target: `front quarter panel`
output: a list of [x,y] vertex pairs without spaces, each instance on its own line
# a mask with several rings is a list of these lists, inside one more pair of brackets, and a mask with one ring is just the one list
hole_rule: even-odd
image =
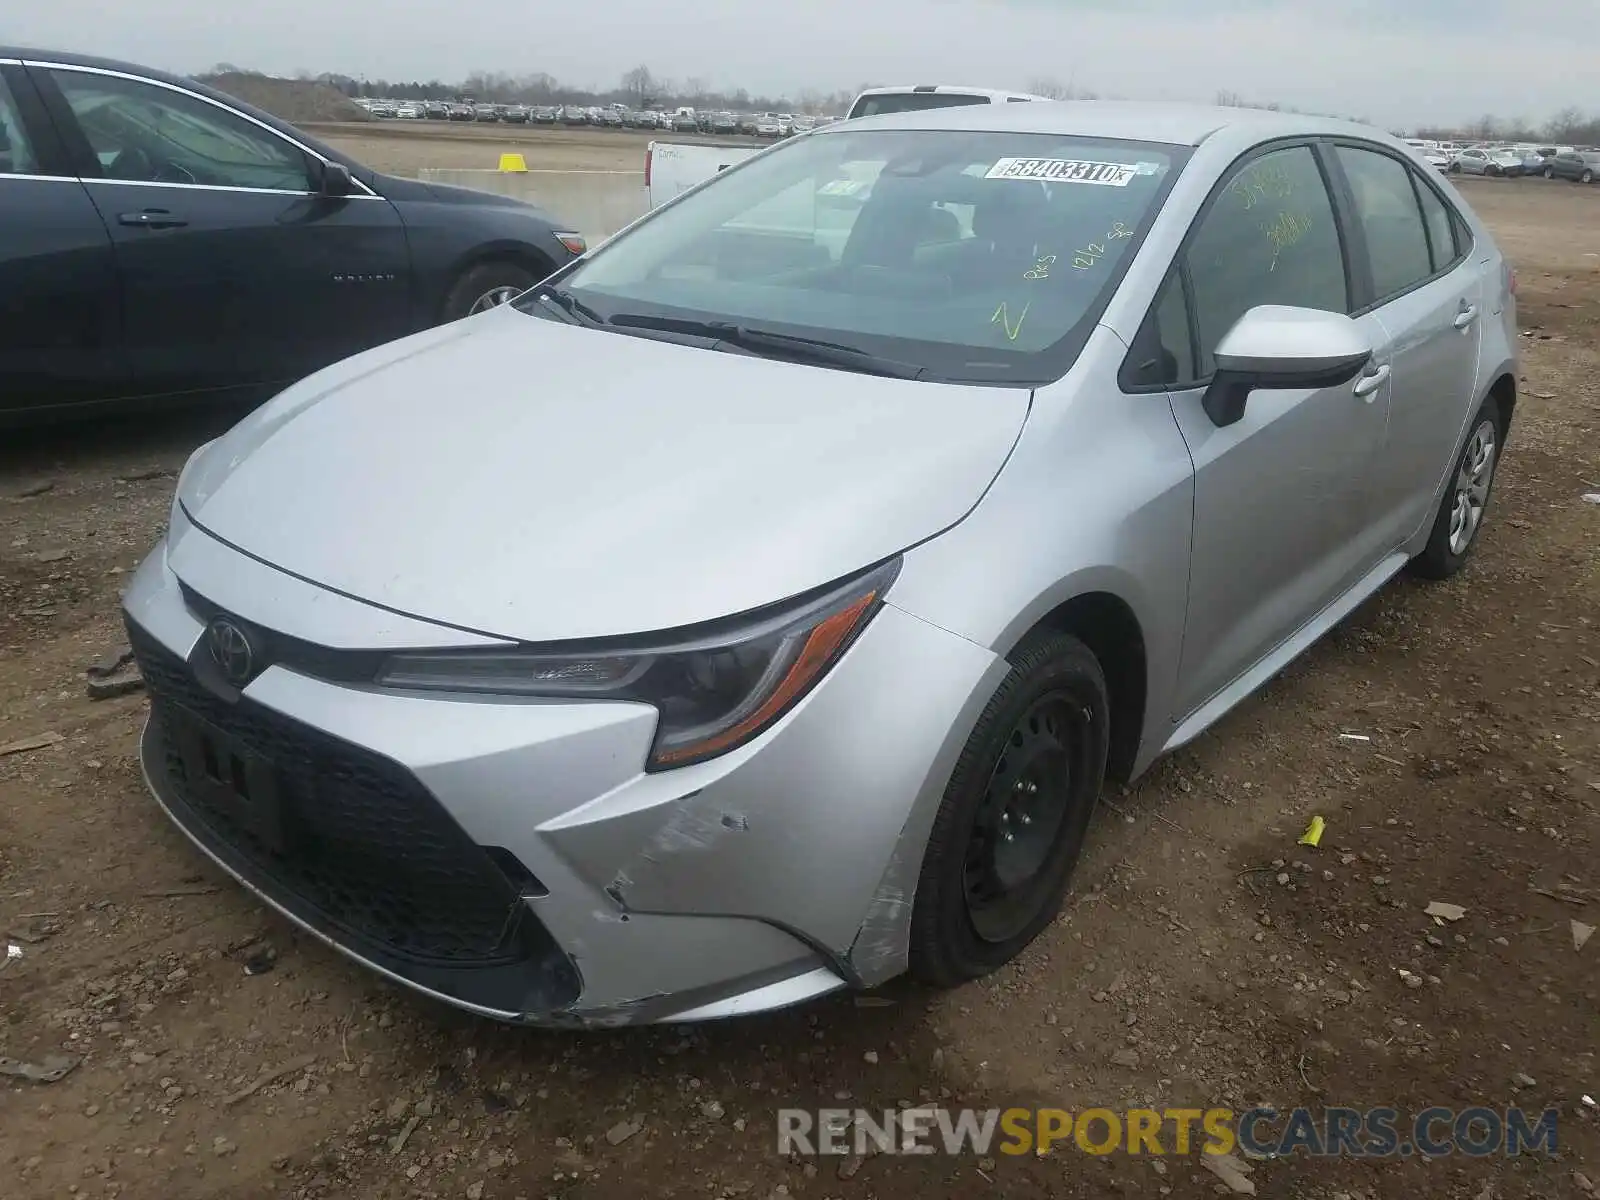
[[1146,664],[1146,706],[1136,772],[1146,766],[1169,732],[1186,603],[1194,495],[1192,462],[1165,394],[1125,395],[1112,382],[1126,347],[1108,330],[1098,329],[1074,369],[1064,379],[1038,392],[1027,425],[1007,465],[973,513],[952,531],[909,554],[890,601],[931,622],[1004,656],[1058,606],[1088,593],[1108,593],[1125,603],[1141,626]]
[[426,185],[410,181],[384,181],[386,185],[397,182],[405,186],[385,190],[405,226],[411,253],[419,327],[436,322],[450,289],[468,268],[489,260],[513,260],[542,277],[571,261],[574,257],[554,235],[560,219],[537,208],[486,194],[480,199],[463,191],[469,199],[444,198]]

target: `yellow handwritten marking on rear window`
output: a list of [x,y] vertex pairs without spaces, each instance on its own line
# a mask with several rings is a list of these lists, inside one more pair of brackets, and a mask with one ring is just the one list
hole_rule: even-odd
[[1262,225],[1262,230],[1273,251],[1273,257],[1268,271],[1274,271],[1281,252],[1300,242],[1314,226],[1312,219],[1302,213],[1281,212],[1275,219]]
[[1010,322],[1009,317],[1008,305],[1003,301],[995,311],[990,323],[1001,325],[1009,341],[1014,342],[1018,339],[1032,301],[1025,304],[1014,325]]
[[1247,168],[1229,184],[1229,190],[1240,202],[1246,211],[1271,200],[1287,198],[1295,192],[1294,181],[1280,165],[1269,162]]

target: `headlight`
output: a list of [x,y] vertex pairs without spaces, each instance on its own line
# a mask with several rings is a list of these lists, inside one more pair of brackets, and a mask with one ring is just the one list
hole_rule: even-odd
[[879,608],[900,567],[898,559],[799,602],[740,618],[732,627],[676,643],[616,644],[587,651],[513,651],[410,653],[389,657],[376,682],[395,688],[562,698],[634,701],[654,706],[660,715],[646,769],[659,770],[683,766],[725,753],[761,734],[801,700],[852,643]]

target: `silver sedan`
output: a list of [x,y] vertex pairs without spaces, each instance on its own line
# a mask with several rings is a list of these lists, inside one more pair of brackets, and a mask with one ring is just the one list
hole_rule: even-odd
[[1461,570],[1479,535],[1516,400],[1513,277],[1482,223],[1419,156],[1374,128],[1290,115],[1190,107],[1032,104],[934,110],[841,123],[741,162],[502,308],[362,354],[298,383],[192,457],[180,476],[168,533],[131,581],[124,613],[152,700],[141,756],[155,799],[198,846],[286,916],[384,975],[478,1013],[531,1024],[585,1026],[728,1017],[906,973],[951,986],[1001,968],[1050,925],[1067,889],[1100,793],[1208,728],[1404,568],[1436,580]]

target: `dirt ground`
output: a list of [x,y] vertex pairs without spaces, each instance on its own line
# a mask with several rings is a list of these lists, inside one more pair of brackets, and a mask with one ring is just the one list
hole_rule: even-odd
[[[1570,920],[1600,925],[1600,508],[1580,498],[1600,488],[1600,190],[1531,181],[1469,185],[1467,193],[1518,263],[1524,347],[1522,398],[1486,534],[1468,570],[1445,586],[1395,582],[1241,710],[1103,808],[1064,916],[1019,963],[989,981],[939,996],[896,985],[867,1003],[843,996],[790,1012],[711,1026],[576,1035],[518,1031],[467,1018],[391,988],[291,930],[204,863],[145,796],[134,757],[143,698],[88,699],[83,670],[121,643],[115,608],[121,581],[158,536],[184,454],[229,421],[223,413],[15,437],[0,447],[0,745],[53,733],[60,741],[0,757],[0,936],[23,952],[0,968],[0,1059],[71,1055],[77,1067],[53,1084],[0,1078],[0,1195],[8,1197],[464,1197],[479,1200],[644,1196],[907,1200],[940,1197],[1210,1197],[1224,1186],[1197,1159],[1103,1156],[783,1159],[775,1151],[778,1107],[1231,1105],[1558,1108],[1558,1157],[1255,1162],[1256,1195],[1304,1200],[1559,1200],[1600,1194],[1600,1115],[1580,1098],[1600,1094],[1600,938],[1575,951]],[[1462,920],[1437,925],[1422,912],[1432,900],[1464,905]],[[1313,814],[1328,822],[1319,850],[1295,845]],[[614,1146],[606,1133],[637,1117],[643,1128]],[[598,156],[602,136],[561,138]]]

